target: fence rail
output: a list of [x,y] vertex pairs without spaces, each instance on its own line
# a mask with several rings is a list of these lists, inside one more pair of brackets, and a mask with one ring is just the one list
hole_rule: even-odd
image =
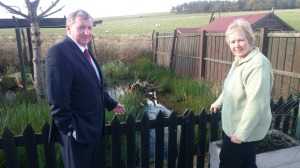
[[[178,117],[174,111],[166,119],[161,111],[154,120],[149,120],[147,114],[143,115],[140,121],[135,120],[131,113],[124,123],[120,123],[118,117],[114,117],[110,125],[105,125],[104,137],[112,138],[110,144],[102,143],[102,153],[99,157],[103,167],[108,164],[114,168],[124,167],[133,168],[137,166],[144,168],[152,166],[159,168],[164,167],[172,168],[177,167],[186,167],[190,168],[195,167],[200,168],[204,168],[207,163],[205,162],[208,155],[207,146],[207,139],[211,142],[221,139],[222,133],[220,126],[220,113],[209,114],[203,108],[197,116],[193,111],[187,109],[184,114]],[[18,168],[21,164],[18,157],[18,152],[17,148],[22,147],[25,149],[27,167],[34,168],[39,168],[39,158],[37,146],[42,145],[44,153],[45,168],[55,168],[59,165],[56,156],[55,146],[58,141],[57,139],[48,144],[48,138],[50,126],[47,122],[43,127],[41,133],[36,133],[30,125],[28,125],[21,136],[16,136],[6,127],[0,140],[0,149],[4,151],[5,166],[9,168]],[[271,101],[273,120],[271,127],[273,129],[281,130],[286,133],[290,134],[294,134],[297,123],[297,118],[299,107],[299,99],[294,99],[290,95],[285,102],[281,96],[277,102]],[[154,129],[155,133],[154,165],[150,160],[150,131]],[[103,148],[109,144],[111,147],[110,163],[105,159],[108,154]],[[122,137],[125,137],[126,156],[122,156]],[[164,148],[165,128],[168,128],[167,142],[167,149]],[[125,158],[125,163],[122,163],[122,157]],[[135,149],[139,145],[140,151]],[[164,153],[167,153],[167,158],[164,157]]]

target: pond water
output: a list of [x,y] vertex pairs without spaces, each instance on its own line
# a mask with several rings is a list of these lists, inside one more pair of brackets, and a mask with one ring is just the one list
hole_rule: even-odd
[[[152,100],[148,99],[147,100],[147,106],[144,107],[143,112],[147,113],[148,116],[150,120],[154,120],[160,111],[164,114],[165,118],[166,117],[170,116],[171,110],[167,108],[163,105],[157,102],[157,100],[150,101]],[[119,86],[117,87],[116,87],[108,89],[108,93],[110,94],[112,98],[117,99],[118,97],[119,96],[124,95],[124,94],[128,88],[127,86]],[[151,129],[150,132],[150,159],[152,160],[154,159],[155,145],[155,129]],[[168,135],[168,129],[169,128],[165,127],[164,132],[164,159],[167,159],[167,153]],[[156,94],[155,92],[151,93],[147,93],[150,94],[155,95],[154,97],[156,97]]]

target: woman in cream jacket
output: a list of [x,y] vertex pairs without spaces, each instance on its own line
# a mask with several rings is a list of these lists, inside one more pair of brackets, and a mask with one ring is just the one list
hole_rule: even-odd
[[249,23],[244,20],[240,19],[234,21],[228,28],[226,32],[226,40],[232,52],[235,56],[235,59],[227,76],[224,82],[224,87],[222,92],[218,99],[211,105],[210,111],[214,112],[222,108],[221,114],[222,116],[222,128],[225,134],[223,138],[223,143],[220,155],[220,168],[253,168],[257,167],[255,162],[256,160],[256,143],[265,137],[270,126],[271,121],[270,94],[273,84],[273,76],[272,67],[268,59],[261,53],[257,47],[253,46],[255,38]]

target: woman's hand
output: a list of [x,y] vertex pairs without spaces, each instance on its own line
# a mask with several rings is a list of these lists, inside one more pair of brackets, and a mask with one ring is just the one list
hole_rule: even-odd
[[217,105],[213,104],[212,104],[210,108],[210,111],[214,113],[216,113],[218,109]]
[[238,144],[241,144],[243,142],[234,136],[231,137],[231,142]]

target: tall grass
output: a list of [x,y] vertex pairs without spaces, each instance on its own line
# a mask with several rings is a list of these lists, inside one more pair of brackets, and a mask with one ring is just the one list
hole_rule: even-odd
[[[105,83],[109,83],[107,87],[120,84],[123,85],[127,85],[137,80],[146,81],[150,82],[158,86],[157,92],[159,97],[170,107],[175,109],[179,116],[187,107],[193,110],[197,113],[202,107],[208,107],[214,97],[211,93],[210,95],[212,86],[207,82],[200,80],[194,80],[179,76],[165,68],[159,66],[153,63],[147,58],[144,59],[139,59],[129,63],[125,63],[120,61],[112,61],[102,65],[102,69],[105,79]],[[29,91],[19,92],[7,99],[7,95],[0,94],[0,133],[2,133],[7,126],[15,135],[21,135],[28,123],[37,133],[40,133],[42,128],[46,122],[50,123],[51,119],[50,110],[47,101],[38,103],[34,89]],[[118,116],[119,122],[125,122],[129,114],[132,114],[136,120],[140,120],[144,112],[144,108],[146,104],[145,96],[131,90],[126,90],[124,95],[118,97],[118,102],[124,104],[127,111],[126,115]],[[26,166],[26,158],[24,148],[19,148],[18,153],[22,166]],[[40,166],[44,166],[43,148],[39,145],[38,149]],[[111,112],[107,111],[105,120],[106,124],[111,123],[115,115]],[[59,152],[57,152],[57,158],[61,167],[61,157]],[[0,151],[0,160],[4,161],[3,151]],[[110,143],[110,139],[108,135],[104,140]],[[5,167],[5,162],[0,163],[0,167]],[[106,147],[108,152],[110,152],[109,143]],[[125,139],[123,136],[122,140],[122,144],[125,144]],[[121,152],[126,152],[124,147]],[[139,149],[139,145],[137,145],[137,152]],[[123,163],[125,158],[123,158],[122,165]]]
[[47,102],[37,103],[36,98],[36,94],[34,90],[23,92],[16,92],[16,96],[15,96],[14,100],[9,100],[5,98],[5,95],[1,94],[0,99],[1,99],[0,110],[0,132],[2,133],[6,127],[10,129],[17,135],[22,134],[27,124],[30,124],[36,132],[41,132],[42,127],[46,122],[50,123],[50,119],[49,106]]
[[177,75],[173,72],[165,68],[153,63],[147,59],[139,59],[131,67],[137,75],[137,78],[148,81],[154,83],[158,86],[158,97],[163,103],[167,103],[167,105],[173,109],[175,109],[178,114],[182,114],[186,108],[193,110],[196,114],[203,108],[208,109],[210,105],[216,97],[216,96],[213,92],[215,85],[211,83],[204,80],[196,80]]

